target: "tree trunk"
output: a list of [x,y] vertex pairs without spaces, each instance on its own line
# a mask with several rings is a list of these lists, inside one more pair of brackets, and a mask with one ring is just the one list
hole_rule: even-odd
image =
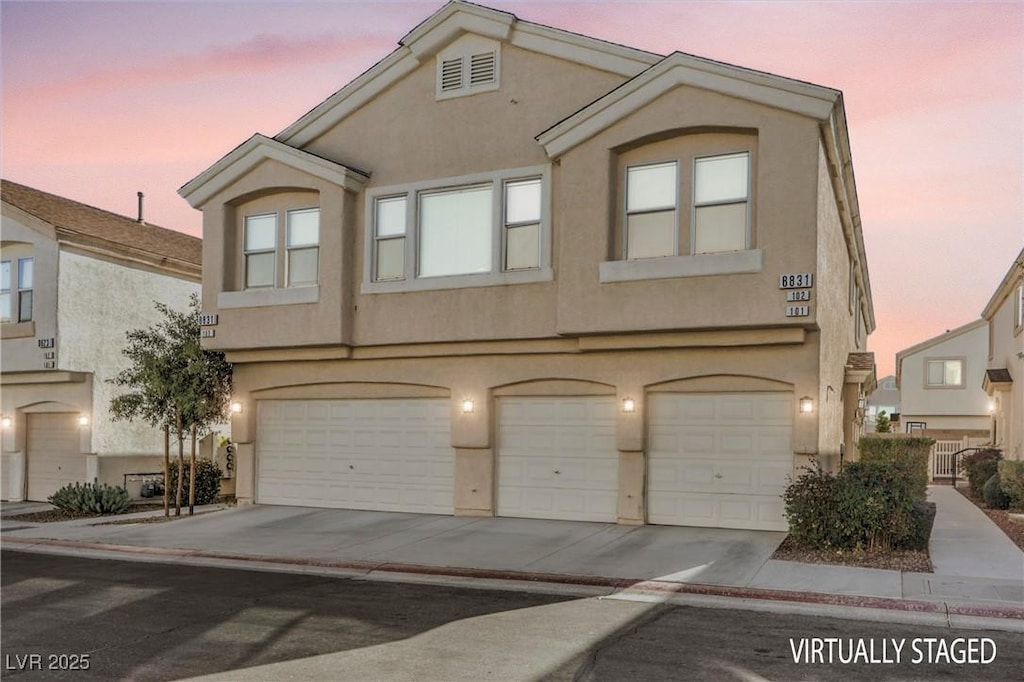
[[189,516],[194,515],[195,495],[196,471],[197,430],[197,427],[194,423],[191,429],[191,446],[190,469],[189,500]]
[[164,513],[165,517],[169,517],[169,504],[170,500],[169,493],[169,472],[170,450],[170,442],[169,425],[164,424],[163,430],[164,434],[164,455],[163,478],[163,499]]
[[184,438],[182,432],[182,418],[179,408],[175,410],[178,445],[178,472],[176,490],[175,516],[180,516],[183,490],[184,472]]

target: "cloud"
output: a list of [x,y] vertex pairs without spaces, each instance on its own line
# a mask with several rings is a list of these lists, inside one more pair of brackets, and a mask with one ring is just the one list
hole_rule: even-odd
[[365,60],[365,56],[386,54],[390,49],[385,39],[367,36],[350,39],[331,34],[298,37],[261,33],[246,41],[225,47],[216,47],[193,55],[181,55],[146,63],[120,63],[79,73],[67,78],[44,83],[19,90],[13,88],[4,94],[6,99],[32,103],[33,107],[83,96],[97,96],[119,91],[151,89],[155,87],[206,80],[221,76],[254,75],[305,65],[330,61],[346,62]]

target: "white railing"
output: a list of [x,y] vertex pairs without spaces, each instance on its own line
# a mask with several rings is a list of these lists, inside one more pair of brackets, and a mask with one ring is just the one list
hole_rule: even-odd
[[965,440],[940,440],[936,441],[932,448],[930,458],[932,479],[953,478],[955,471],[956,462],[954,457],[955,453],[967,446]]

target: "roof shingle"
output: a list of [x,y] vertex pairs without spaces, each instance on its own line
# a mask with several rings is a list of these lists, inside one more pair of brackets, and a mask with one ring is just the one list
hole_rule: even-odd
[[201,267],[201,239],[179,232],[146,223],[85,204],[3,179],[0,183],[0,197],[4,202],[14,206],[66,232],[79,234],[148,253],[158,258],[169,259]]

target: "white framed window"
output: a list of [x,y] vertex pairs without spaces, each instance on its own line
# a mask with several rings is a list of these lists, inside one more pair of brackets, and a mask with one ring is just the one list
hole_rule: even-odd
[[531,167],[376,189],[367,193],[367,271],[364,275],[364,291],[368,293],[471,286],[484,286],[550,279],[550,247],[548,167]]
[[33,318],[34,259],[29,257],[0,261],[0,322],[30,322]]
[[925,363],[925,382],[927,387],[953,387],[960,388],[964,386],[964,359],[928,359]]
[[625,256],[628,260],[672,256],[677,254],[679,225],[678,212],[678,164],[674,161],[661,163],[627,167],[626,172]]
[[1016,290],[1015,295],[1016,299],[1014,309],[1014,328],[1017,329],[1024,327],[1024,285],[1019,285]]
[[286,287],[315,285],[318,280],[319,242],[319,208],[309,208],[286,211],[286,274]]
[[540,178],[510,181],[504,183],[504,226],[503,269],[507,271],[528,270],[540,267],[541,224],[542,216],[542,183]]
[[243,280],[245,289],[259,289],[287,288],[317,285],[319,265],[320,211],[315,207],[254,214],[245,216],[243,242],[244,266]]
[[691,250],[695,254],[748,250],[750,244],[749,215],[750,179],[750,156],[748,152],[694,158],[694,205],[691,235]]

